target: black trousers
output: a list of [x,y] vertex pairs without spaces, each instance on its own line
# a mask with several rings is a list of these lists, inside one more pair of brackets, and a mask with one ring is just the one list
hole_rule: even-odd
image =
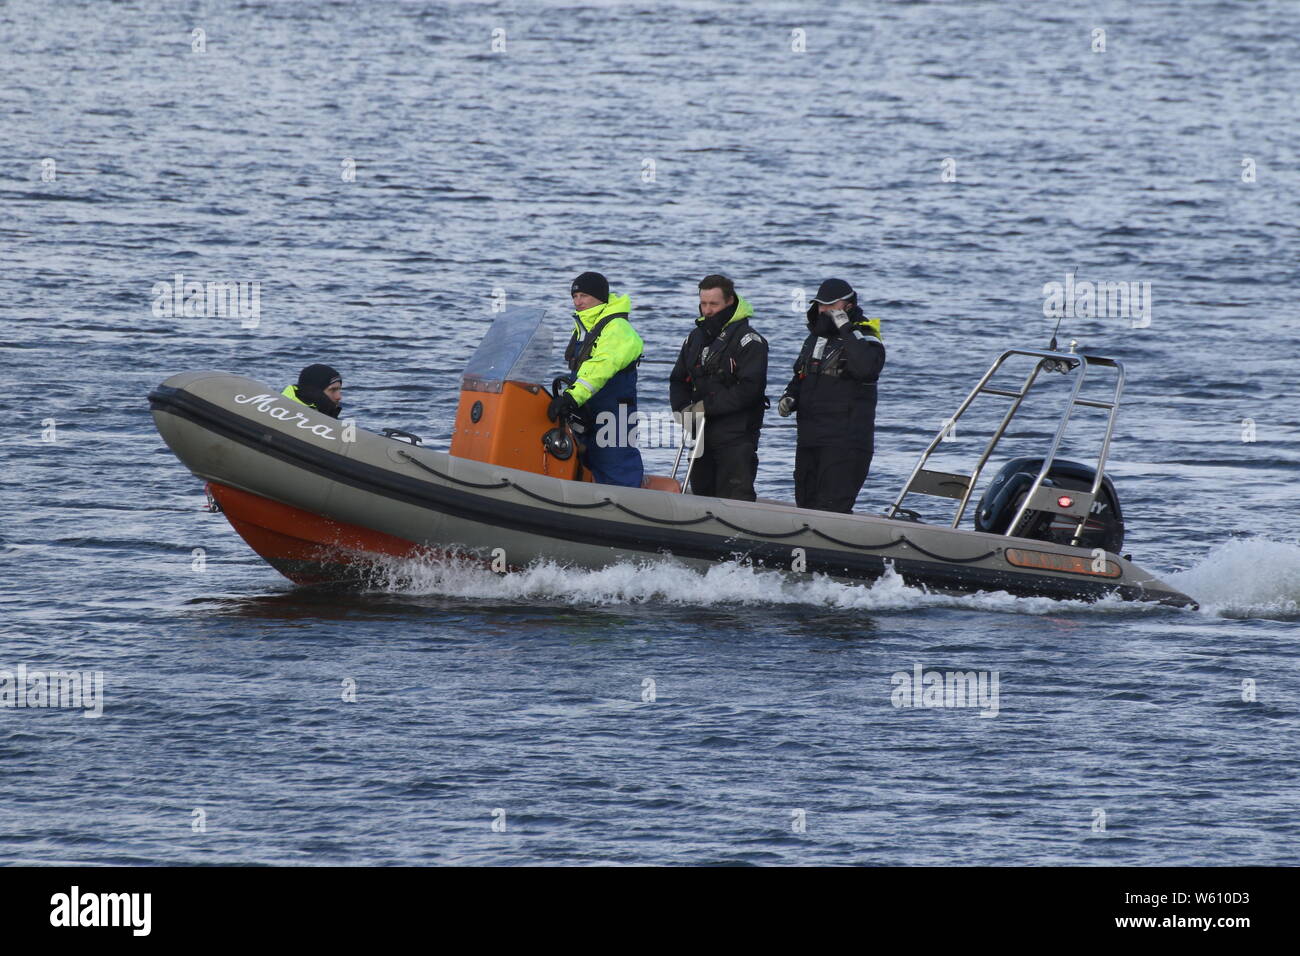
[[706,430],[705,450],[695,462],[691,471],[690,490],[691,494],[749,501],[757,500],[754,485],[758,463],[755,443],[744,439],[733,440],[716,446],[709,443]]
[[797,445],[794,477],[797,507],[834,512],[851,513],[859,493],[868,474],[872,453],[866,449],[838,446],[811,446]]

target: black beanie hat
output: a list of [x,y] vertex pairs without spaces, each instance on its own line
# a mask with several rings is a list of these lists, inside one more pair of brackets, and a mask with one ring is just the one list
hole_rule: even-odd
[[607,279],[601,274],[594,272],[584,272],[572,281],[571,293],[583,292],[603,302],[607,302],[609,295],[609,287]]
[[297,383],[299,387],[322,392],[331,385],[342,380],[341,374],[328,365],[320,364],[312,364],[301,370]]

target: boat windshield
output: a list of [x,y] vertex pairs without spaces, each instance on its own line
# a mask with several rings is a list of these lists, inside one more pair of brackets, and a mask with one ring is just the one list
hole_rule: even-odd
[[499,391],[502,382],[512,381],[534,384],[548,383],[554,372],[554,331],[546,322],[547,309],[538,307],[513,307],[505,310],[496,317],[463,371],[462,388],[477,390]]

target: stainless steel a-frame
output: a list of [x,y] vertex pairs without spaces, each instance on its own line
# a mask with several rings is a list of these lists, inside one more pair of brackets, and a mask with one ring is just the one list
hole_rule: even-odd
[[[922,494],[955,499],[960,501],[950,527],[957,528],[967,508],[980,474],[1040,373],[1045,370],[1075,375],[1071,392],[1049,449],[1036,478],[1006,532],[1011,537],[1028,511],[1045,511],[1078,519],[1071,544],[1078,544],[1093,505],[1100,491],[1125,379],[1123,362],[1105,357],[1076,353],[1072,342],[1070,352],[1024,349],[1011,349],[1002,353],[929,444],[885,517],[895,518],[908,494]],[[1065,492],[1043,484],[1052,467],[1075,406],[1083,406],[1107,409],[1109,414],[1090,492]],[[925,466],[935,449],[981,393],[1012,398],[1012,403],[969,475],[927,470]],[[1014,356],[1025,356],[1037,360],[1019,391],[992,387],[989,382],[1006,361]],[[1088,369],[1094,366],[1112,368],[1116,371],[1113,397],[1109,401],[1081,398],[1080,394]]]

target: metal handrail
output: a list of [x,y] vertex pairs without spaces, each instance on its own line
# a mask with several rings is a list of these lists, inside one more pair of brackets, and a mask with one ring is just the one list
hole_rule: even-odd
[[[968,505],[979,477],[1009,424],[1017,412],[1036,379],[1043,366],[1041,361],[1035,363],[1019,392],[1015,394],[1015,400],[1005,415],[976,464],[968,482],[951,525],[954,530],[958,527]],[[991,377],[1011,353],[1004,353],[995,363],[986,377]]]
[[[1049,449],[1038,474],[1006,532],[1007,537],[1016,529],[1051,469],[1067,428],[1073,409],[1077,406],[1104,408],[1110,411],[1099,455],[1089,501],[1094,501],[1100,491],[1124,384],[1124,370],[1122,362],[1107,357],[1033,349],[1010,349],[998,356],[987,371],[925,449],[900,492],[885,516],[892,519],[901,509],[904,501],[938,445],[980,394],[993,394],[1015,399],[990,438],[965,484],[951,527],[958,527],[977,485],[979,476],[1042,370],[1049,368],[1067,373],[1078,372]],[[1079,398],[1089,365],[1113,367],[1117,372],[1114,397],[1108,401]],[[1038,359],[1018,392],[986,385],[1007,360],[1014,356],[1024,356]],[[1078,521],[1072,543],[1077,545],[1088,520],[1086,512]]]
[[685,415],[690,413],[684,413],[682,425],[682,442],[678,449],[670,477],[675,481],[683,455],[689,447],[691,453],[687,460],[686,472],[681,481],[681,491],[685,495],[693,466],[696,460],[702,453],[702,441],[706,422],[704,414],[693,414],[690,423],[691,427],[687,429]]
[[1008,526],[1008,533],[1016,529],[1029,507],[1031,498],[1038,490],[1049,473],[1066,430],[1073,409],[1086,375],[1088,365],[1085,361],[1079,368],[1070,396],[1039,473],[1035,480],[1027,491],[1023,502]]

